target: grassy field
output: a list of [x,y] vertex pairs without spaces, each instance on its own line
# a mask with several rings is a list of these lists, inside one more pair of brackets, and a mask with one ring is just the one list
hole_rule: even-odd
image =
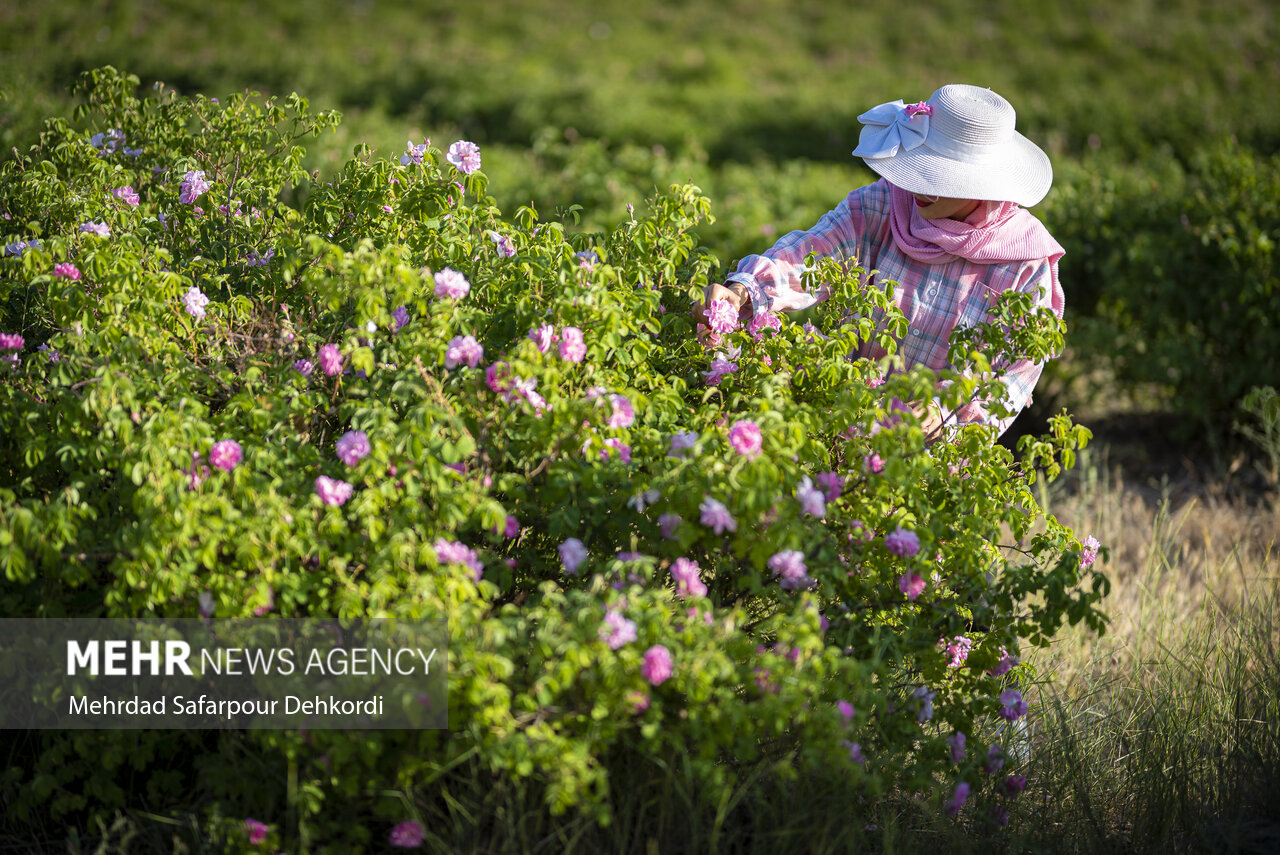
[[1265,108],[1276,71],[1276,24],[1268,3],[1252,0],[1221,2],[1083,2],[1066,8],[1019,0],[991,3],[950,0],[918,5],[875,0],[848,10],[815,0],[664,4],[534,2],[530,0],[481,0],[468,4],[326,0],[311,5],[120,1],[47,4],[5,3],[3,76],[7,87],[36,89],[26,96],[56,98],[83,68],[111,63],[191,92],[247,87],[283,94],[295,89],[319,101],[437,130],[450,125],[483,144],[528,145],[535,130],[574,127],[581,136],[677,147],[696,141],[717,161],[750,159],[757,152],[780,158],[844,159],[856,115],[880,99],[926,95],[941,83],[959,79],[992,86],[1020,106],[1023,128],[1059,155],[1075,156],[1094,144],[1140,155],[1202,135],[1234,134],[1261,148],[1275,147],[1280,120]]
[[[41,116],[67,111],[69,87],[82,70],[108,63],[183,91],[215,94],[246,87],[273,94],[299,93],[348,115],[340,136],[321,141],[311,157],[318,168],[334,167],[360,141],[385,154],[400,150],[408,137],[462,135],[481,144],[499,204],[582,202],[591,218],[619,220],[625,203],[642,201],[655,181],[693,177],[714,187],[724,218],[759,244],[759,226],[801,226],[871,174],[850,159],[859,113],[881,100],[924,98],[942,83],[960,81],[990,86],[1017,105],[1020,127],[1057,159],[1087,162],[1185,156],[1204,141],[1233,136],[1263,152],[1280,149],[1280,116],[1268,108],[1280,64],[1276,19],[1265,0],[1152,2],[1096,0],[1060,7],[1022,0],[988,3],[958,0],[909,5],[876,0],[846,10],[818,0],[672,4],[582,3],[487,0],[466,4],[332,0],[302,6],[286,3],[109,2],[21,3],[0,3],[0,87],[0,141],[6,149],[34,134]],[[593,146],[606,152],[607,175],[588,157]],[[766,186],[751,187],[759,172]]]
[[1059,517],[1081,531],[1091,531],[1109,546],[1111,632],[1099,639],[1068,630],[1034,660],[1047,682],[1038,694],[1037,751],[1031,767],[1039,790],[1023,819],[1077,841],[1081,851],[1159,851],[1268,852],[1280,844],[1280,644],[1280,557],[1276,552],[1280,509],[1274,497],[1231,495],[1229,483],[1192,477],[1185,471],[1161,482],[1130,483],[1123,468],[1094,457],[1049,500]]
[[[248,87],[270,95],[297,92],[347,115],[338,133],[315,142],[308,163],[322,172],[333,169],[362,141],[382,153],[399,152],[407,140],[470,138],[481,145],[492,194],[504,211],[530,201],[546,212],[580,203],[587,229],[619,221],[657,186],[691,178],[711,195],[718,220],[702,237],[724,262],[808,224],[871,174],[851,158],[859,113],[882,100],[923,98],[946,81],[979,82],[1007,96],[1019,108],[1019,127],[1053,156],[1062,175],[1082,175],[1167,159],[1183,161],[1208,142],[1231,138],[1258,152],[1280,151],[1280,25],[1270,0],[1091,0],[1070,4],[944,0],[927,4],[756,1],[668,4],[483,0],[467,4],[408,2],[231,3],[82,0],[54,4],[0,0],[0,141],[5,149],[32,141],[44,116],[71,115],[70,86],[81,71],[107,63],[187,92],[222,93]],[[1280,849],[1280,564],[1276,551],[1280,514],[1276,485],[1237,454],[1135,442],[1125,406],[1095,392],[1078,421],[1099,415],[1099,441],[1074,473],[1045,491],[1044,501],[1065,522],[1109,548],[1111,631],[1101,639],[1070,629],[1037,655],[1028,786],[1005,829],[976,814],[956,824],[908,795],[860,806],[807,782],[785,782],[762,771],[734,802],[704,814],[674,769],[636,768],[635,787],[618,798],[611,828],[546,816],[535,793],[455,772],[433,805],[437,851],[845,851],[1118,852],[1273,852]],[[138,812],[107,839],[163,849],[172,829]],[[1079,410],[1087,399],[1063,393],[1052,401]]]

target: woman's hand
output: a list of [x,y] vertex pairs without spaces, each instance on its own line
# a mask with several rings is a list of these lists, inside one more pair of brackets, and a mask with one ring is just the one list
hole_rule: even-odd
[[926,437],[926,444],[931,444],[944,436],[941,430],[944,423],[941,410],[937,403],[931,401],[909,405],[912,411],[920,420],[921,427]]
[[711,302],[716,299],[725,299],[738,310],[740,322],[749,320],[752,315],[752,305],[745,287],[739,283],[731,283],[727,286],[720,283],[711,283],[706,286],[703,295],[703,301],[693,306],[692,314],[696,323],[708,325],[707,311]]

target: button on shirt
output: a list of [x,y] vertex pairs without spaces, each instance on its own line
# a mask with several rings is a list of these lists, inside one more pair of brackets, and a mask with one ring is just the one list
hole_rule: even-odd
[[[923,365],[935,370],[954,367],[947,362],[948,340],[957,326],[971,326],[986,320],[996,297],[1007,291],[1020,291],[1037,296],[1037,305],[1051,309],[1060,319],[1063,313],[1064,295],[1051,274],[1049,258],[987,264],[952,256],[944,263],[926,263],[910,257],[899,249],[890,230],[890,184],[882,181],[857,189],[809,230],[789,232],[764,254],[746,256],[727,280],[745,285],[756,313],[806,309],[830,296],[825,288],[813,295],[805,291],[801,279],[808,254],[845,259],[873,273],[864,274],[863,287],[874,287],[878,279],[897,283],[894,301],[909,322],[909,332],[897,349],[908,365]],[[1010,365],[1002,378],[1007,391],[1007,402],[1015,414],[1027,406],[1044,364],[1023,360]],[[954,413],[943,413],[949,424],[981,422],[993,424],[1002,433],[1015,417],[1000,419],[987,415],[984,407],[969,405]],[[856,356],[876,359],[888,355],[873,343],[864,343]]]

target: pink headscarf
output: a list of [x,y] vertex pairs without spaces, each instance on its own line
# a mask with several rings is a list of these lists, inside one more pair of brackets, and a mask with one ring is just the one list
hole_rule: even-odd
[[946,263],[957,257],[979,263],[995,263],[1049,259],[1054,286],[1058,284],[1057,262],[1065,252],[1040,221],[1026,210],[1011,202],[984,201],[963,221],[946,218],[927,219],[920,214],[912,194],[890,183],[891,194],[890,219],[891,233],[898,248],[911,258],[928,263]]

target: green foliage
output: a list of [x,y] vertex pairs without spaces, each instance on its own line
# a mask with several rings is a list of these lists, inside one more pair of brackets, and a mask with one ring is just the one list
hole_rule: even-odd
[[852,159],[842,165],[794,159],[778,163],[758,156],[750,161],[713,165],[707,153],[693,142],[672,152],[663,147],[580,137],[576,130],[560,133],[546,127],[534,135],[532,147],[506,150],[492,172],[501,199],[520,204],[536,203],[547,210],[562,211],[579,204],[583,209],[582,231],[608,231],[623,221],[628,204],[633,207],[674,183],[694,183],[718,202],[719,215],[714,222],[700,223],[696,231],[701,241],[733,259],[761,251],[785,232],[810,225],[838,203],[846,189],[874,180],[875,175]]
[[[1015,298],[994,306],[992,322],[957,344],[958,373],[847,359],[856,341],[874,337],[891,353],[905,322],[881,292],[858,291],[859,270],[817,269],[836,295],[810,325],[729,333],[718,357],[698,345],[686,308],[717,263],[693,234],[712,204],[695,185],[675,185],[609,233],[575,233],[526,205],[507,220],[486,194],[484,173],[459,171],[429,144],[397,163],[358,148],[330,182],[306,175],[300,141],[336,125],[335,113],[312,114],[305,99],[134,97],[137,79],[105,68],[85,77],[85,130],[51,119],[38,145],[2,166],[0,200],[12,242],[39,240],[0,262],[0,331],[24,337],[0,384],[0,559],[3,615],[193,616],[208,601],[217,615],[448,616],[450,733],[36,733],[2,785],[13,819],[102,819],[142,803],[154,814],[197,816],[209,834],[231,840],[245,815],[267,821],[283,842],[365,847],[433,795],[433,783],[464,763],[541,784],[551,813],[578,810],[603,823],[623,769],[606,762],[622,749],[662,761],[681,756],[696,787],[717,804],[761,765],[836,776],[852,796],[997,785],[982,769],[1008,666],[1023,644],[1045,644],[1064,620],[1104,628],[1097,606],[1106,588],[1073,532],[1042,511],[1031,486],[1039,470],[1052,478],[1089,436],[1064,416],[1015,456],[984,426],[957,427],[932,445],[904,403],[940,396],[947,407],[998,398],[1000,365],[1061,348],[1061,325]],[[334,447],[353,431],[368,438],[369,452],[344,461]],[[671,677],[659,680],[645,664],[660,645],[674,661]],[[632,623],[636,639],[610,645],[608,619]],[[733,358],[738,369],[708,385],[712,358]],[[705,594],[672,583],[693,561]],[[954,760],[946,740],[956,731],[970,734],[968,753]],[[234,440],[243,455],[228,461],[213,444]],[[973,644],[966,657],[945,650],[961,636]],[[584,354],[572,354],[570,329],[583,332]],[[712,527],[713,500],[733,521]],[[331,483],[350,484],[350,498],[333,498]],[[566,557],[577,541],[587,554],[580,565]],[[105,223],[110,237],[83,230],[83,223]],[[743,440],[758,425],[761,448]]]
[[[10,4],[0,36],[0,87],[25,100],[31,90],[60,95],[79,72],[108,62],[189,92],[253,89],[281,95],[296,89],[345,110],[398,118],[403,126],[452,127],[483,145],[506,144],[526,148],[540,128],[574,128],[581,136],[677,149],[692,139],[716,161],[750,162],[753,156],[848,161],[861,111],[886,99],[920,99],[953,78],[990,86],[1017,104],[1021,126],[1058,153],[1081,153],[1090,144],[1140,157],[1169,146],[1186,152],[1200,139],[1234,134],[1258,150],[1276,150],[1280,117],[1259,106],[1271,103],[1278,25],[1267,0],[1172,0],[1161,4],[1084,0],[1063,8],[1029,0],[934,0],[924,14],[905,14],[898,1],[869,0],[852,7],[822,0],[705,2],[654,5],[608,0],[557,3],[553,14],[528,0],[474,0],[464,11],[439,0],[392,3],[313,2],[305,11],[284,0],[203,4],[184,0],[158,8],[141,0],[120,0],[107,8],[81,0],[55,4]],[[16,142],[27,115],[0,124],[4,150]],[[399,146],[404,134],[397,131],[375,147]]]
[[1190,429],[1224,435],[1237,404],[1251,388],[1271,382],[1280,374],[1280,335],[1272,321],[1280,312],[1280,270],[1275,255],[1280,226],[1280,158],[1255,155],[1230,143],[1199,150],[1185,168],[1172,159],[1158,160],[1148,166],[1070,175],[1045,216],[1059,242],[1074,248],[1063,261],[1063,278],[1076,302],[1073,341],[1079,350],[1113,368],[1126,388],[1148,383],[1163,391],[1169,408],[1185,416]]
[[1280,478],[1280,395],[1274,387],[1253,388],[1240,404],[1241,411],[1251,417],[1248,421],[1237,423],[1236,428],[1240,433],[1259,447],[1267,457],[1269,464],[1268,476],[1273,486]]

